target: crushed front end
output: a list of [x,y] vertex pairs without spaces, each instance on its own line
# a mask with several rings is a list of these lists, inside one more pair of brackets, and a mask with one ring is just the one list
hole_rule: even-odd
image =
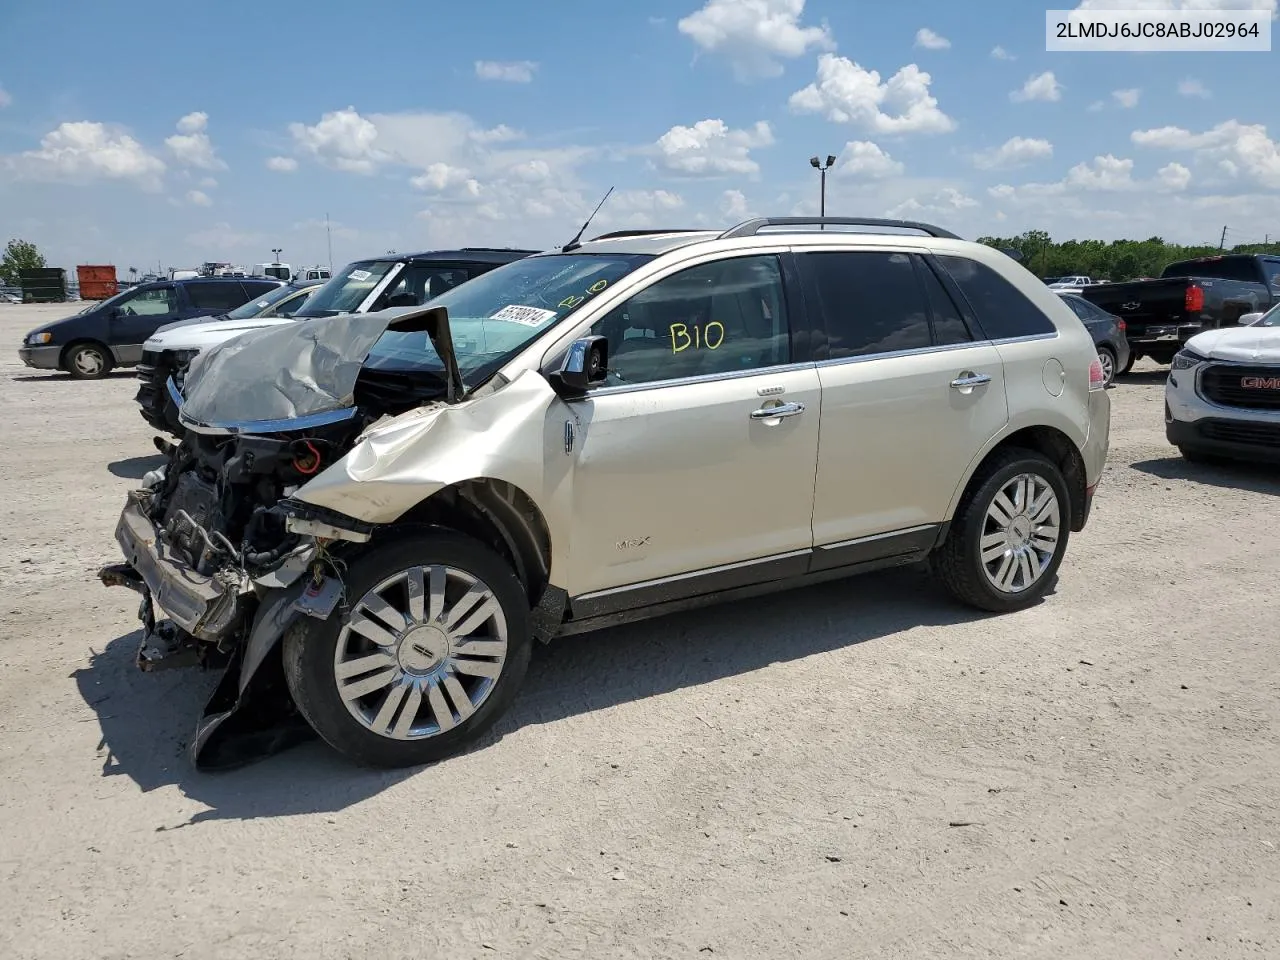
[[312,735],[289,696],[277,648],[285,631],[302,616],[328,617],[340,600],[340,581],[335,575],[345,550],[368,538],[368,530],[356,521],[334,526],[335,518],[289,499],[308,481],[342,459],[366,427],[382,417],[412,409],[445,393],[445,384],[429,381],[387,386],[375,370],[360,383],[362,360],[392,318],[342,317],[312,322],[297,332],[279,328],[228,341],[200,355],[190,369],[179,417],[185,429],[181,442],[154,441],[167,460],[128,494],[114,534],[124,562],[104,566],[98,574],[106,586],[125,586],[142,594],[139,615],[144,627],[136,664],[146,672],[192,665],[225,670],[190,743],[191,758],[199,768],[226,768],[252,761]]

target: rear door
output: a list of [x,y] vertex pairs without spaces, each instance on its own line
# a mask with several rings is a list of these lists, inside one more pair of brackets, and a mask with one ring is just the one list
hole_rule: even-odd
[[977,453],[1008,421],[1002,360],[994,345],[969,326],[929,264],[915,251],[855,249],[796,252],[809,301],[818,305],[824,320],[826,339],[814,352],[823,395],[813,521],[817,565],[833,566],[905,553],[931,545],[956,489]]
[[188,281],[184,286],[189,300],[189,308],[188,317],[213,316],[226,313],[245,303],[250,298],[238,282],[231,280]]

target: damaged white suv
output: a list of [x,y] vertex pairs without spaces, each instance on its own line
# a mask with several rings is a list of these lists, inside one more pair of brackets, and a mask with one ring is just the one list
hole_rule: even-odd
[[103,582],[140,590],[146,632],[138,658],[144,670],[192,662],[227,667],[192,743],[200,766],[239,764],[312,729],[338,750],[365,764],[400,766],[440,759],[477,737],[511,705],[526,671],[533,641],[887,566],[928,561],[952,595],[983,610],[1012,611],[1036,602],[1051,584],[1072,532],[1083,529],[1108,449],[1109,403],[1092,338],[1063,301],[1005,253],[903,220],[753,220],[727,231],[621,232],[522,259],[452,289],[424,308],[342,317],[244,335],[197,357],[188,373],[180,416],[188,431],[167,462],[130,495],[116,532],[126,562],[102,569]]

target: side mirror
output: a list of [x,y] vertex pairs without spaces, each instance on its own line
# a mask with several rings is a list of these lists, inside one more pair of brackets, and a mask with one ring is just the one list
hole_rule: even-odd
[[608,367],[608,339],[602,336],[587,336],[574,341],[570,346],[559,371],[554,375],[554,383],[563,395],[578,396],[584,395],[591,386],[605,381]]
[[1250,326],[1256,324],[1265,314],[1261,312],[1252,312],[1241,315],[1238,320],[1239,326]]
[[1001,248],[1001,251],[1016,262],[1021,263],[1025,262],[1025,257],[1022,252],[1014,248]]

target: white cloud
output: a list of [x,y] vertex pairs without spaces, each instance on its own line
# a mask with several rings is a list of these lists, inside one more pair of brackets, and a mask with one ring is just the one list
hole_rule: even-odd
[[965,210],[970,210],[980,206],[978,201],[954,187],[945,187],[931,195],[927,195],[922,199],[911,197],[887,211],[889,218],[915,218],[925,215],[939,215],[950,216]]
[[1075,9],[1083,11],[1119,10],[1172,11],[1216,11],[1251,10],[1270,11],[1275,18],[1279,0],[1082,0]]
[[537,62],[525,60],[521,61],[489,61],[477,60],[474,64],[475,75],[480,79],[487,80],[520,83],[526,84],[532,82],[535,73],[539,66]]
[[804,11],[805,0],[708,0],[703,7],[678,21],[678,30],[690,38],[705,51],[726,55],[738,79],[744,81],[759,77],[776,77],[783,73],[779,59],[796,59],[811,50],[834,50],[835,44],[827,26],[802,26],[799,21]]
[[191,190],[186,195],[187,200],[192,204],[198,206],[208,207],[212,205],[212,200],[207,194],[199,190]]
[[0,108],[9,107],[12,103],[12,96],[7,92],[3,86],[0,86]]
[[1178,83],[1177,90],[1180,95],[1186,97],[1192,97],[1204,99],[1210,99],[1212,95],[1205,85],[1199,80],[1194,78],[1186,78]]
[[893,158],[875,143],[868,141],[851,141],[846,144],[835,165],[835,174],[842,176],[855,176],[864,179],[881,179],[899,176],[904,173],[904,165]]
[[823,113],[831,122],[852,124],[879,134],[940,133],[952,131],[956,123],[938,108],[938,102],[930,93],[931,76],[913,64],[906,65],[882,84],[878,71],[866,69],[844,57],[823,53],[818,60],[817,81],[790,96],[789,105],[795,113]]
[[266,241],[266,237],[260,233],[235,229],[225,222],[218,222],[212,226],[189,234],[185,239],[190,246],[196,249],[208,251],[210,255],[217,257],[224,256],[228,259],[235,259],[233,255],[237,250],[260,245]]
[[1038,138],[1028,138],[1015,136],[997,148],[977,154],[974,159],[975,166],[984,169],[1004,169],[1022,166],[1035,161],[1050,158],[1053,154],[1053,146],[1050,141]]
[[720,211],[725,219],[736,222],[741,222],[750,218],[751,214],[748,205],[747,199],[744,193],[735,189],[729,189],[722,193],[720,201]]
[[752,149],[769,146],[775,141],[769,124],[762,121],[747,129],[732,130],[721,119],[704,119],[690,126],[674,126],[661,136],[656,143],[655,162],[659,168],[673,174],[694,177],[712,177],[728,175],[753,176],[759,172],[759,164],[749,155]]
[[0,164],[20,178],[81,183],[102,179],[132,181],[147,190],[159,190],[166,167],[163,161],[149,152],[136,140],[121,130],[103,123],[90,121],[63,122],[40,140],[40,148],[0,159]]
[[200,110],[188,114],[179,119],[177,125],[178,133],[165,139],[165,143],[173,156],[182,165],[206,169],[226,169],[226,164],[218,158],[207,132],[208,115]]
[[319,123],[311,126],[296,122],[289,125],[289,129],[297,145],[323,162],[340,170],[365,174],[372,173],[377,166],[389,158],[386,153],[373,147],[379,133],[374,123],[359,114],[351,105],[344,109],[323,114]]
[[1131,109],[1137,106],[1141,96],[1141,90],[1136,88],[1116,90],[1112,92],[1112,97],[1120,107],[1127,109]]
[[504,124],[500,124],[496,127],[485,130],[476,130],[470,134],[470,138],[476,143],[487,144],[512,142],[524,139],[525,134],[521,131],[509,127]]
[[1100,112],[1106,109],[1107,103],[1102,100],[1098,100],[1089,104],[1087,108],[1087,112]]
[[1203,133],[1195,134],[1185,129],[1171,126],[1132,132],[1131,141],[1138,146],[1173,151],[1192,152],[1200,159],[1216,164],[1227,161],[1262,186],[1271,189],[1280,189],[1280,144],[1270,138],[1264,125],[1259,124],[1247,125],[1235,120],[1229,120]]
[[198,182],[198,186],[203,189],[213,189],[218,186],[218,182],[215,178],[206,176]]
[[1134,160],[1126,158],[1118,158],[1110,154],[1096,156],[1091,162],[1078,164],[1069,170],[1064,182],[1069,187],[1084,190],[1111,191],[1132,189],[1135,185],[1132,176]]
[[1016,60],[1016,57],[999,44],[990,51],[990,57],[997,60],[1008,61]]
[[296,159],[283,156],[273,156],[268,158],[265,162],[266,167],[271,171],[290,173],[296,171],[298,167],[298,163]]
[[438,193],[457,187],[461,187],[472,196],[479,196],[479,183],[472,176],[468,169],[461,167],[455,167],[443,162],[432,163],[421,175],[411,178],[410,183],[420,189]]
[[949,49],[952,43],[945,37],[928,28],[920,28],[916,33],[914,45],[919,48],[934,50]]
[[1057,101],[1061,99],[1062,88],[1052,71],[1048,71],[1030,77],[1021,89],[1011,92],[1009,96],[1013,102],[1046,101]]
[[1172,190],[1178,191],[1185,190],[1192,178],[1191,170],[1178,163],[1172,162],[1157,171],[1157,177],[1162,184]]

